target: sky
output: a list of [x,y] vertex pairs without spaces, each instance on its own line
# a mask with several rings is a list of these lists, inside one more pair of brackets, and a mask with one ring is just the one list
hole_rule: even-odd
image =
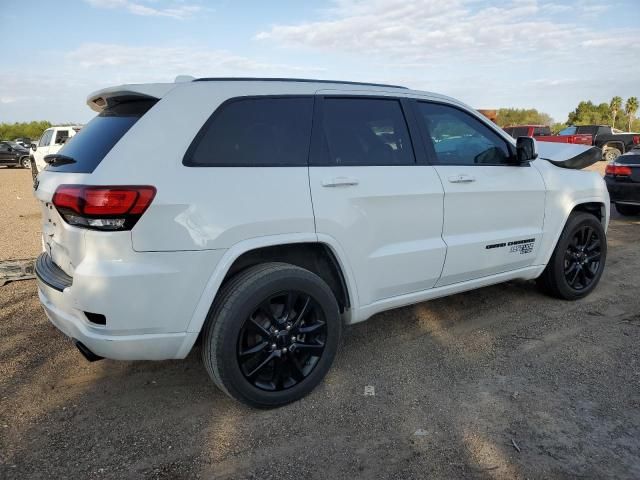
[[539,109],[562,123],[581,99],[607,103],[615,95],[640,97],[640,0],[584,0],[560,2],[548,0],[335,0],[331,1],[79,0],[0,0],[3,44],[0,72],[0,122],[43,120],[85,123],[95,114],[85,104],[88,94],[103,87],[126,83],[171,82],[177,75],[317,78],[388,83],[450,95],[476,108],[518,107]]

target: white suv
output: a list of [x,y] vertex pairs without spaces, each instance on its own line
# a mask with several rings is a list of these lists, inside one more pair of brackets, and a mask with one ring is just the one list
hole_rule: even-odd
[[343,325],[363,321],[378,312],[513,279],[537,279],[547,292],[563,299],[578,299],[595,289],[605,265],[609,199],[604,182],[598,174],[564,168],[601,154],[587,151],[565,162],[536,159],[534,139],[513,139],[475,111],[452,98],[386,85],[286,79],[202,79],[182,83],[118,86],[91,94],[87,103],[99,113],[37,176],[35,194],[42,204],[44,251],[36,262],[40,299],[50,320],[73,340],[87,359],[154,360],[184,358],[199,339],[205,366],[216,384],[234,398],[257,407],[277,406],[299,398],[314,388],[327,373],[338,347]]
[[44,131],[37,143],[32,145],[32,151],[31,155],[34,159],[36,168],[38,172],[42,171],[46,166],[44,158],[48,155],[52,155],[57,153],[68,140],[81,130],[82,126],[74,125],[72,126],[62,126],[52,127]]

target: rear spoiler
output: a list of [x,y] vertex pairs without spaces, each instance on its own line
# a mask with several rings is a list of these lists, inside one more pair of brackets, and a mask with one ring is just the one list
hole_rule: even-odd
[[135,84],[123,85],[105,88],[92,93],[88,96],[87,101],[88,106],[93,110],[97,112],[101,112],[106,108],[125,101],[138,100],[158,100],[164,96],[170,91],[178,85],[175,83],[157,83],[155,84]]
[[572,169],[582,169],[594,164],[602,159],[602,151],[599,147],[574,144],[568,144],[551,142],[537,141],[537,146],[538,158],[546,160],[558,167]]

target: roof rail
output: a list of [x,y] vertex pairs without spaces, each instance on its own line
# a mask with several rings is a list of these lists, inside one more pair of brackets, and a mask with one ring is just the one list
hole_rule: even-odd
[[384,87],[406,89],[408,88],[403,86],[385,84],[362,82],[331,80],[308,79],[292,78],[267,78],[245,77],[206,77],[202,78],[198,78],[192,81],[198,82],[201,81],[261,81],[284,82],[294,82],[313,83],[334,84],[359,85],[366,86]]

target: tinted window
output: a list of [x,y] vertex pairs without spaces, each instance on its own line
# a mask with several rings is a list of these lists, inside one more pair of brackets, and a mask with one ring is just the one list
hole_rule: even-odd
[[616,161],[617,163],[631,165],[640,165],[640,150],[633,149],[628,153],[624,155],[618,157]]
[[507,133],[509,133],[512,137],[516,138],[522,136],[529,136],[529,127],[511,127]]
[[578,126],[576,129],[576,134],[590,134],[592,135],[598,132],[598,127],[590,126]]
[[90,173],[94,170],[113,147],[124,135],[153,105],[156,101],[134,101],[120,104],[106,109],[93,119],[81,130],[66,143],[58,153],[73,158],[76,162],[57,166],[49,165],[46,170],[80,173]]
[[313,109],[313,98],[289,97],[291,98],[250,98],[232,101],[220,107],[205,124],[194,140],[185,157],[184,164],[192,166],[267,166],[271,165],[288,166],[307,165]]
[[506,142],[498,135],[480,121],[469,114],[455,108],[444,105],[422,102],[418,103],[419,118],[422,122],[428,136],[432,140],[437,163],[447,165],[497,165],[509,163],[510,155]]
[[412,146],[403,113],[399,101],[391,99],[325,98],[323,108],[323,137],[324,158],[319,162],[331,165],[410,165],[415,163]]
[[0,144],[0,151],[4,152],[8,151],[9,145],[3,142],[1,143]]
[[48,130],[43,133],[43,134],[39,141],[38,146],[39,147],[45,146],[49,146],[49,144],[53,134],[53,130]]

